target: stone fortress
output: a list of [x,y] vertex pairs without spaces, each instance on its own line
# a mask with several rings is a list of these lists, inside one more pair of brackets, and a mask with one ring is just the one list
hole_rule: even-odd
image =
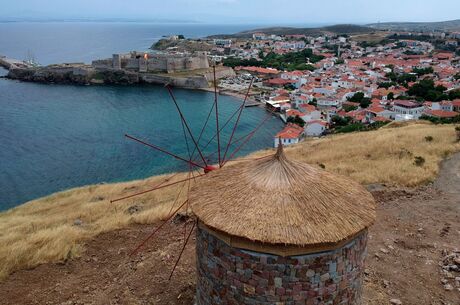
[[145,53],[133,51],[127,54],[113,54],[112,58],[99,60],[94,60],[92,63],[92,67],[96,69],[103,69],[126,70],[136,72],[145,73],[149,72],[156,73],[171,73],[204,69],[210,68],[207,52],[196,52],[192,54],[184,53],[171,54],[157,53]]
[[[0,57],[0,65],[4,66],[9,69],[8,78],[34,82],[91,85],[114,84],[118,85],[149,84],[158,84],[193,89],[208,88],[214,79],[207,52],[199,51],[192,53],[149,53],[133,51],[127,54],[114,54],[111,58],[92,61],[91,66],[84,63],[71,63],[55,64],[47,66],[32,67],[10,63],[17,62]],[[233,69],[229,67],[217,66],[215,75],[216,79],[235,76]]]

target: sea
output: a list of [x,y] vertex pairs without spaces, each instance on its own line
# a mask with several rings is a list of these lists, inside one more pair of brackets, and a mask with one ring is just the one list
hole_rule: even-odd
[[[145,178],[154,175],[178,171],[188,171],[189,165],[183,161],[126,138],[125,133],[187,159],[194,146],[193,140],[183,125],[175,105],[165,88],[160,86],[84,86],[39,84],[0,79],[0,211],[9,209],[28,201],[67,189],[92,184],[126,181]],[[37,61],[43,64],[70,62],[83,62],[90,63],[92,59],[110,57],[112,53],[121,53],[133,50],[147,50],[152,44],[163,36],[181,34],[187,37],[202,37],[214,34],[233,33],[257,27],[254,25],[227,25],[69,22],[0,23],[0,54],[17,59],[25,59],[31,52]],[[191,90],[173,89],[174,94],[193,136],[197,142],[202,128],[203,133],[198,143],[209,163],[217,162],[216,123],[215,116],[211,115],[207,125],[203,128],[214,101],[214,93]],[[270,117],[251,139],[234,156],[242,156],[273,145],[273,137],[282,127],[282,122],[277,117]],[[268,117],[264,108],[244,108],[234,139],[238,139],[248,134]],[[228,96],[219,96],[219,121],[221,128],[241,104],[241,100]],[[225,147],[229,140],[236,115],[221,132],[221,146]],[[230,146],[228,156],[240,146],[241,142]],[[0,76],[8,72],[0,68]],[[195,152],[197,163],[202,161]]]

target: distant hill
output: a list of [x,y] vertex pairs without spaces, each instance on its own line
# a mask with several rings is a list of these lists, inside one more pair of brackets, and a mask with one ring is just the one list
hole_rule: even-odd
[[460,19],[456,20],[447,21],[439,22],[392,22],[380,23],[368,24],[367,26],[375,29],[384,30],[414,31],[460,31]]
[[316,28],[306,28],[284,27],[276,27],[262,28],[245,31],[234,34],[218,35],[208,36],[211,38],[246,38],[251,37],[255,33],[261,33],[279,35],[289,35],[302,34],[312,36],[317,36],[325,33],[342,34],[357,34],[370,33],[376,30],[366,26],[362,26],[350,24],[340,24],[336,25]]

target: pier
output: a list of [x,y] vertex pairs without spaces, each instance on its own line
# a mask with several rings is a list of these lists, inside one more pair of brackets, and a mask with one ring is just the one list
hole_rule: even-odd
[[28,64],[23,61],[15,59],[9,58],[5,56],[0,55],[0,66],[8,70],[9,70],[13,68],[28,68],[33,67],[29,64]]

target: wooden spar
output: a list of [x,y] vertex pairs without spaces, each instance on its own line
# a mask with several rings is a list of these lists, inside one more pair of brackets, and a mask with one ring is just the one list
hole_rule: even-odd
[[204,169],[205,167],[194,162],[190,160],[185,159],[170,152],[164,149],[152,144],[146,142],[142,140],[136,138],[132,136],[126,134],[125,137],[126,137],[137,142],[142,144],[159,151],[171,156],[179,160],[181,160],[194,166]]
[[208,165],[199,147],[197,142],[194,137],[190,129],[180,108],[172,91],[169,85],[166,87],[173,101],[185,126],[191,138],[194,143],[196,148],[198,151],[201,158],[205,165],[206,166]]
[[145,244],[148,241],[166,224],[169,220],[171,220],[174,215],[186,204],[188,200],[185,201],[185,202],[181,204],[178,209],[176,209],[173,213],[169,215],[167,219],[158,227],[146,238],[144,240],[140,245],[130,253],[130,256],[132,256],[138,252]]
[[201,174],[193,178],[191,178],[183,179],[178,181],[152,188],[152,189],[147,190],[137,193],[120,198],[116,199],[111,201],[111,203],[126,199],[134,197],[140,195],[150,192],[160,189],[164,188],[181,183],[182,182],[187,181],[191,179],[197,178],[205,175],[206,174]]
[[218,104],[217,91],[217,90],[216,69],[214,64],[213,68],[214,86],[214,97],[215,109],[216,123],[217,141],[218,159],[218,163],[220,167],[221,165],[221,159],[220,140],[219,120]]
[[[237,152],[250,140],[253,136],[263,125],[272,115],[272,112],[270,112],[262,122],[251,132],[247,135],[245,139],[231,155],[230,155],[229,159],[232,159]],[[226,163],[225,161],[223,165],[222,163],[222,168]]]
[[236,121],[233,128],[230,138],[226,147],[224,155],[222,159],[222,164],[220,161],[220,157],[219,160],[219,164],[221,167],[223,162],[224,164],[228,150],[230,146],[237,127],[242,113],[244,108],[252,86],[253,82],[253,78],[252,77],[246,94],[242,105],[241,105],[239,113]]

